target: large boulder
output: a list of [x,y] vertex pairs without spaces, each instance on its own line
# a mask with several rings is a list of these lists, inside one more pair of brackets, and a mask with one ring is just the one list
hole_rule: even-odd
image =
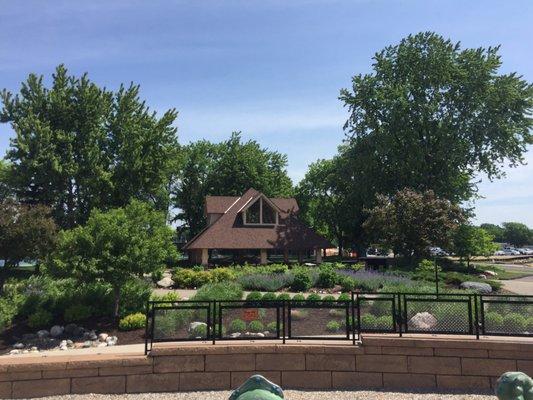
[[437,324],[437,319],[431,314],[427,312],[422,312],[414,315],[408,322],[408,328],[415,330],[431,330],[435,328]]
[[460,287],[463,289],[472,290],[482,294],[488,294],[492,292],[492,288],[489,284],[480,282],[475,282],[468,281],[461,283]]
[[203,322],[192,322],[189,324],[189,328],[188,330],[189,332],[193,332],[197,327],[202,326],[207,326],[207,324]]
[[171,288],[174,284],[174,282],[170,277],[166,276],[157,282],[157,286],[161,288]]
[[62,326],[56,325],[50,329],[50,335],[55,338],[60,336],[63,334],[64,330],[64,329]]

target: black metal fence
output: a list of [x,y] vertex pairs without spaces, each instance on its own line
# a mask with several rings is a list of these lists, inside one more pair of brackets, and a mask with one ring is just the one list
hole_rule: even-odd
[[289,340],[346,340],[355,344],[362,333],[412,334],[441,334],[487,336],[493,335],[533,337],[533,296],[458,294],[380,293],[351,293],[351,300],[281,300],[187,301],[149,302],[147,308],[145,352],[149,351],[155,342],[210,341],[214,344],[218,340],[279,340],[284,343]]

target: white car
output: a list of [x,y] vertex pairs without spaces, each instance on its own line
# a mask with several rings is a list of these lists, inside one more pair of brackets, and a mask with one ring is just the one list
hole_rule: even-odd
[[520,254],[525,255],[533,255],[533,249],[525,248],[519,248],[517,249],[516,249]]

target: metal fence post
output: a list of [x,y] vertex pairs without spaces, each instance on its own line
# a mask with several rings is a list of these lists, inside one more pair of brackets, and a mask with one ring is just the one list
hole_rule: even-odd
[[282,300],[282,340],[284,345],[286,342],[286,305],[287,301],[286,300]]
[[355,308],[354,293],[355,292],[351,291],[351,313],[350,311],[351,317],[352,339],[352,344],[356,346],[356,329],[355,312]]
[[479,330],[479,324],[478,305],[478,296],[476,292],[473,296],[474,298],[474,312],[475,330],[476,338],[478,341],[480,337]]

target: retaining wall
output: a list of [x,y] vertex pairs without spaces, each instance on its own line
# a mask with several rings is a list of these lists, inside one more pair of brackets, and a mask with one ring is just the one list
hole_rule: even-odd
[[513,340],[493,340],[404,338],[366,337],[360,347],[345,344],[216,344],[179,345],[154,350],[148,357],[137,355],[93,356],[30,358],[0,357],[0,398],[22,398],[82,393],[124,393],[208,390],[228,390],[237,387],[252,374],[259,373],[285,388],[329,389],[383,388],[473,392],[492,390],[498,375],[516,369],[533,376],[533,342]]

